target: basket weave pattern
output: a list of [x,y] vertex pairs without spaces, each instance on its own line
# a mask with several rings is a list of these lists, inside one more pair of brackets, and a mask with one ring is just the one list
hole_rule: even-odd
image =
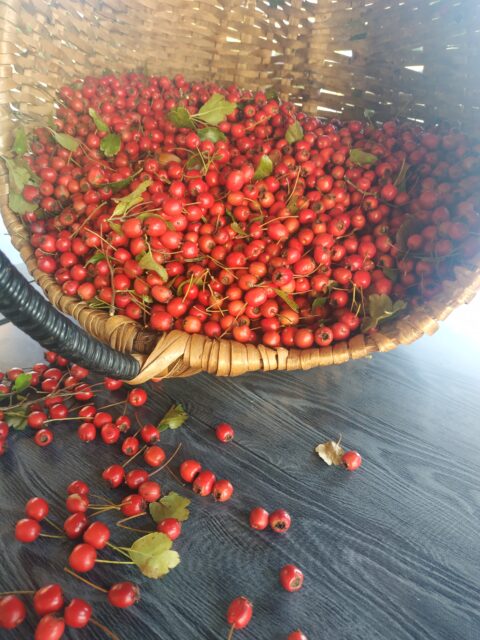
[[[119,72],[135,69],[167,75],[182,73],[189,79],[214,80],[225,85],[234,82],[249,88],[274,87],[283,98],[290,97],[309,113],[346,119],[370,117],[384,119],[400,116],[428,122],[446,119],[473,134],[478,133],[480,122],[480,3],[473,0],[427,2],[372,0],[189,0],[29,0],[3,0],[0,7],[0,153],[9,149],[19,115],[46,118],[51,115],[57,88],[85,75],[97,75],[106,69]],[[470,268],[457,267],[455,281],[445,283],[441,293],[413,312],[370,336],[359,335],[330,347],[305,350],[271,349],[174,331],[160,337],[123,316],[111,317],[72,297],[65,296],[53,277],[39,271],[22,222],[8,208],[8,178],[3,165],[0,169],[0,206],[13,243],[54,306],[77,319],[88,332],[119,350],[135,354],[144,366],[135,382],[168,375],[190,375],[202,370],[219,375],[236,375],[253,370],[300,369],[339,363],[411,342],[435,331],[438,325],[457,305],[470,301],[480,284],[480,260]]]

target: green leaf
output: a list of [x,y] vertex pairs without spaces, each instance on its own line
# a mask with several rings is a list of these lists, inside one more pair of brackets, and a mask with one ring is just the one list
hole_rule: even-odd
[[299,209],[297,204],[298,200],[298,196],[294,196],[289,199],[289,200],[287,204],[287,208],[294,216],[297,212],[298,214]]
[[369,165],[374,163],[378,161],[378,157],[376,155],[366,152],[361,149],[351,149],[350,151],[349,158],[353,163],[362,166]]
[[12,385],[11,391],[16,392],[20,392],[26,389],[30,386],[32,378],[32,374],[21,373],[23,374],[18,375],[14,382],[13,387]]
[[186,128],[195,129],[195,125],[188,110],[184,107],[180,106],[170,110],[167,115],[168,120],[173,123],[177,127],[182,128]]
[[157,427],[158,431],[162,432],[168,429],[176,429],[180,427],[189,417],[181,404],[177,404],[172,406],[163,417]]
[[27,202],[23,197],[23,196],[17,193],[11,192],[9,194],[9,208],[14,212],[21,215],[25,214],[27,212],[36,210],[37,206],[32,203]]
[[297,312],[298,312],[299,308],[291,295],[280,289],[274,289],[275,293],[289,306],[289,308]]
[[106,258],[105,254],[101,252],[96,252],[95,254],[91,256],[85,264],[86,267],[90,264],[96,264],[100,261]]
[[23,431],[27,425],[27,416],[26,409],[18,408],[11,411],[5,411],[4,413],[6,422],[8,423],[10,427],[14,429]]
[[386,267],[385,266],[382,270],[384,275],[393,282],[396,283],[398,280],[399,274],[397,269],[390,268]]
[[207,124],[215,126],[224,121],[226,117],[232,113],[237,107],[236,103],[228,102],[222,94],[215,93],[210,98],[199,110],[197,114],[195,114],[195,118]]
[[327,302],[328,301],[328,297],[316,297],[312,304],[312,310],[315,310],[316,308],[324,306]]
[[121,234],[123,234],[123,230],[121,225],[117,223],[115,223],[110,220],[108,222],[111,229],[115,232]]
[[188,507],[191,502],[188,498],[186,498],[175,492],[171,491],[156,502],[150,503],[149,508],[151,517],[157,523],[167,518],[173,518],[183,522],[187,520],[190,514]]
[[388,295],[384,294],[370,294],[368,301],[368,315],[362,324],[362,330],[365,331],[376,327],[379,323],[389,319],[407,307],[407,303],[402,300],[397,300],[394,304]]
[[260,180],[267,177],[271,175],[273,171],[273,163],[271,159],[268,155],[263,155],[258,164],[255,171],[253,178],[255,180]]
[[364,113],[363,114],[365,119],[369,121],[370,122],[372,122],[372,120],[375,115],[375,110],[371,109],[364,109]]
[[119,134],[114,133],[110,133],[102,139],[100,144],[100,148],[106,157],[112,157],[116,155],[120,151],[121,145],[121,138]]
[[28,148],[27,137],[26,132],[22,126],[16,129],[15,134],[14,142],[12,146],[12,151],[14,154],[23,156],[27,152]]
[[231,229],[237,234],[241,236],[242,237],[248,237],[249,234],[245,232],[237,221],[235,221],[230,224]]
[[278,94],[276,90],[272,87],[269,87],[269,88],[265,90],[265,95],[267,100],[277,100],[278,98]]
[[136,540],[132,545],[128,552],[131,559],[137,566],[144,576],[155,579],[162,577],[168,573],[170,569],[175,568],[180,562],[179,554],[171,549],[173,543],[167,535],[156,532],[144,536]]
[[97,130],[104,132],[109,132],[110,130],[108,126],[93,108],[89,108],[88,112],[90,116],[94,122],[95,125]]
[[288,127],[285,134],[285,138],[288,143],[292,144],[303,139],[304,134],[303,129],[299,122],[296,121]]
[[122,217],[127,214],[130,209],[143,202],[142,194],[151,186],[152,180],[148,179],[143,182],[135,189],[130,193],[123,197],[118,199],[112,199],[117,203],[111,217]]
[[225,140],[227,139],[224,133],[215,127],[205,127],[197,130],[197,134],[202,141],[208,140],[214,143]]
[[19,164],[13,160],[8,158],[4,158],[9,174],[9,179],[10,185],[15,192],[21,193],[26,184],[30,181],[31,177],[31,172],[29,168]]
[[137,258],[138,263],[144,270],[154,271],[161,277],[164,282],[168,282],[168,274],[164,266],[156,262],[150,250],[142,255]]
[[66,149],[72,152],[76,151],[80,145],[80,141],[72,136],[71,135],[55,131],[56,130],[50,129],[51,132],[56,142]]

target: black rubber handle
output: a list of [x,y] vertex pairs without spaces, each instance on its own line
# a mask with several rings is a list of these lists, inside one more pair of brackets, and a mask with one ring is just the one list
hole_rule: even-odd
[[139,373],[140,365],[132,356],[118,352],[92,337],[77,325],[58,311],[36,290],[28,282],[25,278],[8,260],[4,253],[0,250],[0,312],[15,325],[36,340],[46,349],[55,351],[69,360],[98,373],[122,379],[131,379]]

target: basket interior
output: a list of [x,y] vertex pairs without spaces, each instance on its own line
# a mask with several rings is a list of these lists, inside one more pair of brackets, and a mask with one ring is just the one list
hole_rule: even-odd
[[273,87],[283,96],[288,94],[308,111],[320,115],[340,114],[347,119],[367,116],[380,119],[402,116],[424,122],[441,118],[460,123],[471,132],[478,128],[480,113],[480,9],[477,0],[165,0],[4,0],[0,6],[2,37],[0,57],[0,101],[3,124],[18,110],[31,114],[50,115],[54,88],[87,74],[137,69],[169,75],[182,72],[189,79],[213,80],[224,83],[235,82],[247,87]]

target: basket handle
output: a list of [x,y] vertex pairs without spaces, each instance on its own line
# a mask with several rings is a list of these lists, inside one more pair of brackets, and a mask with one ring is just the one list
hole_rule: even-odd
[[0,312],[15,325],[40,343],[44,348],[56,351],[68,359],[97,373],[127,380],[134,378],[140,372],[140,363],[130,355],[119,352],[98,341],[58,311],[35,289],[30,285],[26,279],[9,261],[4,253],[0,250]]

